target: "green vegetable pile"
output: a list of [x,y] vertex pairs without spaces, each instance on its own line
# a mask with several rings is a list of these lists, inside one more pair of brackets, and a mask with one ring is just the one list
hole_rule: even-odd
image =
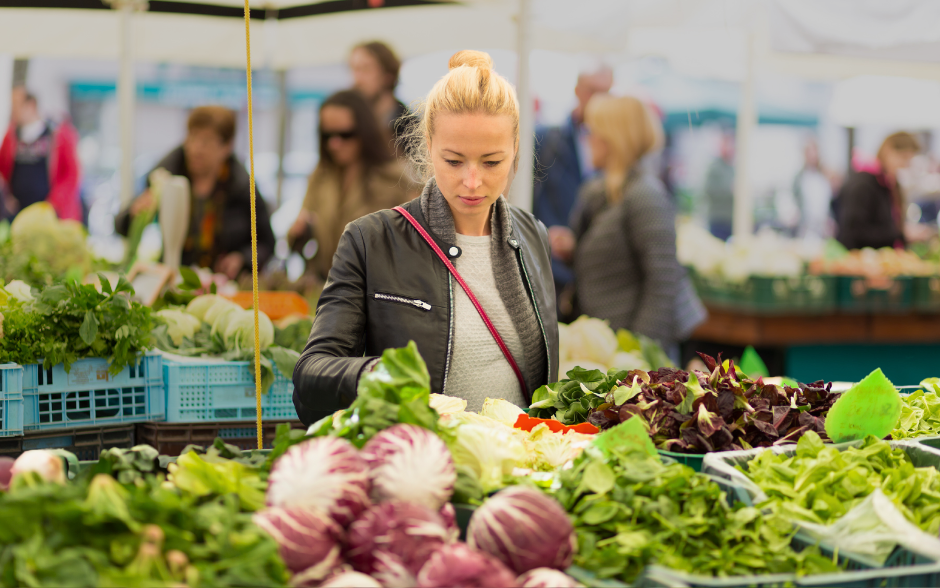
[[404,348],[385,350],[380,360],[372,371],[364,374],[359,381],[356,399],[348,409],[322,419],[310,427],[313,437],[330,435],[346,438],[359,448],[378,432],[400,423],[410,424],[423,427],[437,433],[439,415],[430,405],[430,377],[425,363],[418,352],[417,345],[412,341]]
[[313,322],[313,317],[296,315],[280,320],[275,326],[275,343],[276,345],[302,353],[307,343],[311,333]]
[[[167,307],[155,313],[158,324],[153,333],[154,344],[159,350],[186,357],[215,357],[230,361],[254,361],[254,311],[244,309],[226,298],[211,293],[193,298],[186,307]],[[259,344],[261,351],[261,367],[262,391],[266,394],[275,380],[274,365],[284,377],[291,377],[299,355],[296,351],[275,345],[273,323],[263,311],[259,316]]]
[[606,395],[612,390],[618,387],[618,382],[627,378],[629,370],[612,369],[605,373],[599,370],[588,370],[578,366],[566,373],[567,377],[556,383],[543,386],[537,389],[533,394],[529,415],[536,418],[553,418],[567,425],[571,425],[586,422],[592,411],[605,402]]
[[935,467],[915,467],[908,455],[900,448],[892,448],[888,442],[869,436],[859,445],[842,451],[831,445],[824,445],[815,433],[806,433],[800,440],[793,455],[778,455],[766,450],[747,464],[746,470],[737,466],[768,495],[768,500],[760,506],[768,506],[775,512],[792,519],[822,524],[830,524],[844,515],[878,488],[897,506],[907,519],[934,537],[940,532],[940,473]]
[[100,277],[102,292],[92,285],[84,285],[71,281],[48,287],[39,292],[17,292],[15,296],[0,292],[0,326],[0,363],[11,362],[24,365],[43,361],[46,370],[59,363],[64,363],[66,371],[70,370],[71,364],[80,359],[88,357],[103,357],[109,360],[111,373],[116,375],[127,366],[136,362],[139,353],[150,347],[151,332],[154,325],[150,309],[130,300],[134,292],[130,283],[122,276],[114,290],[106,278]]
[[[275,541],[251,522],[251,512],[263,503],[261,472],[232,461],[219,459],[212,464],[192,452],[182,457],[170,479],[147,473],[124,485],[109,475],[90,471],[65,485],[43,481],[32,472],[15,477],[10,491],[0,495],[0,586],[115,587],[167,587],[284,586],[289,578]],[[144,468],[153,452],[136,448],[129,460]],[[108,455],[96,467],[114,467],[116,456]],[[261,501],[251,493],[253,489],[260,493]],[[137,469],[131,466],[120,471],[127,472]]]
[[20,212],[11,224],[0,222],[0,280],[9,281],[18,279],[37,287],[47,286],[66,277],[80,281],[92,267],[93,259],[86,246],[86,232],[81,223],[73,220],[59,220],[52,206],[44,201],[27,207]]
[[892,438],[899,439],[928,436],[940,435],[940,378],[930,378],[921,383],[922,390],[918,390],[908,395],[902,395],[902,403],[901,414],[897,426],[891,433]]
[[706,477],[681,464],[665,465],[657,458],[635,451],[627,454],[615,447],[608,449],[609,461],[596,450],[588,450],[575,461],[574,467],[560,474],[561,487],[554,495],[573,517],[578,538],[578,550],[574,563],[600,577],[632,582],[647,564],[657,564],[675,570],[702,575],[731,576],[776,573],[812,574],[838,571],[839,567],[812,547],[796,553],[790,546],[793,526],[781,516],[765,515],[754,507],[729,506],[723,491]]

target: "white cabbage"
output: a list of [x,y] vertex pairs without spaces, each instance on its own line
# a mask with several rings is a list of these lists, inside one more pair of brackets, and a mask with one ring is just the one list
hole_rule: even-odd
[[502,399],[486,398],[480,413],[483,416],[491,418],[501,423],[510,427],[514,426],[520,414],[525,414],[523,410],[514,404]]
[[154,314],[163,320],[167,325],[167,332],[176,347],[180,346],[184,338],[193,338],[195,333],[201,326],[201,321],[197,318],[185,312],[175,309],[163,309]]
[[566,344],[568,356],[573,359],[584,359],[603,365],[609,365],[618,349],[618,343],[616,335],[609,325],[607,321],[586,316],[582,316],[569,325],[566,331],[567,340]]
[[214,294],[207,294],[195,298],[186,306],[186,312],[202,321],[204,320],[207,312],[221,297]]
[[439,394],[430,394],[429,405],[442,416],[449,415],[464,411],[467,406],[467,401],[460,398]]
[[[227,349],[253,349],[255,341],[254,336],[254,310],[240,310],[222,314],[219,325],[225,321],[224,341]],[[260,347],[262,351],[268,348],[274,344],[274,326],[269,317],[264,312],[259,312]]]

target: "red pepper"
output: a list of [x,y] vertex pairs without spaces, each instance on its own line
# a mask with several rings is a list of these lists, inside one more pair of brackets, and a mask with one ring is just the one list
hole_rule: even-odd
[[514,427],[529,432],[541,424],[546,424],[551,431],[565,433],[572,431],[584,434],[597,434],[600,429],[589,423],[583,423],[575,425],[567,426],[556,420],[552,419],[544,419],[531,417],[525,414],[520,414],[518,417]]

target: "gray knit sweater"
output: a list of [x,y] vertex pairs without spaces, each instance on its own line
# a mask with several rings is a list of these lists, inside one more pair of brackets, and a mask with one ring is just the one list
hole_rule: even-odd
[[[523,281],[516,252],[508,244],[511,232],[511,216],[508,202],[501,196],[493,206],[490,217],[492,239],[490,246],[492,271],[500,298],[520,340],[522,356],[516,360],[527,382],[544,382],[547,378],[547,359],[544,340],[531,298]],[[425,186],[420,202],[425,219],[430,229],[438,238],[447,243],[457,243],[453,216],[449,206],[432,178]],[[515,401],[486,383],[484,378],[482,392],[483,396],[502,397]],[[456,267],[461,274],[465,271],[458,257]],[[459,285],[453,280],[451,289],[460,289]],[[458,351],[452,346],[451,351],[453,361],[453,354]],[[461,316],[456,315],[455,320],[464,320]],[[490,310],[483,306],[489,315]]]

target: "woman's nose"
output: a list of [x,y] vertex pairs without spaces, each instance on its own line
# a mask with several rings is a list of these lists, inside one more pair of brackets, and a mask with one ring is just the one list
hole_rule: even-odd
[[473,190],[477,189],[482,184],[480,177],[479,171],[474,165],[468,165],[464,180],[464,184],[468,189]]

